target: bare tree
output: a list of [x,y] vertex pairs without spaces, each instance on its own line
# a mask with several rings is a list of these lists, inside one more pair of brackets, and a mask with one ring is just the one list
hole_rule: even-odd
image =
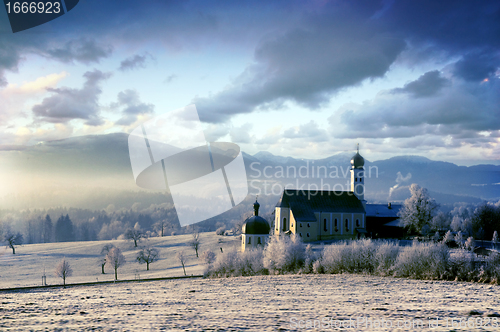
[[115,280],[117,280],[117,271],[119,267],[123,265],[126,261],[120,249],[116,247],[115,247],[110,249],[110,250],[106,256],[106,265],[107,265],[113,268],[115,273]]
[[138,223],[136,223],[134,227],[135,228],[128,229],[124,234],[127,239],[132,239],[134,242],[134,247],[137,247],[137,243],[143,238],[146,238],[146,234],[143,232]]
[[149,270],[149,264],[154,262],[158,260],[160,258],[160,254],[158,249],[149,247],[147,247],[139,251],[139,252],[136,258],[139,263],[141,264],[146,263],[147,265],[147,270]]
[[65,281],[67,277],[71,276],[73,271],[72,270],[69,263],[63,258],[59,263],[56,268],[55,271],[56,276],[57,276],[63,279],[63,284],[65,287]]
[[7,247],[9,247],[12,249],[13,253],[14,255],[15,253],[15,246],[17,245],[21,245],[23,242],[23,237],[21,233],[13,233],[9,231],[7,231],[4,235],[4,242],[6,243]]
[[183,268],[184,274],[186,277],[185,264],[187,260],[187,257],[185,255],[183,251],[179,251],[176,256],[177,258],[181,263]]
[[164,219],[155,223],[153,226],[156,231],[160,232],[160,236],[163,237],[167,229],[170,224],[166,219]]
[[103,258],[99,260],[99,262],[101,266],[101,273],[104,274],[105,274],[105,270],[104,268],[106,264],[106,259],[107,255],[111,249],[115,247],[113,244],[108,244],[104,245],[101,251],[101,255],[105,257],[101,257]]
[[199,232],[196,231],[192,233],[192,235],[193,239],[191,240],[189,244],[192,246],[196,253],[196,257],[198,257],[198,251],[200,243],[199,236],[200,238],[200,236]]

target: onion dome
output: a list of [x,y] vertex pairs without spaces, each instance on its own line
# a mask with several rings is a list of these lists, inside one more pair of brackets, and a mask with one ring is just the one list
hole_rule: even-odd
[[268,222],[262,217],[258,216],[258,212],[260,205],[257,201],[253,205],[255,215],[245,220],[245,221],[242,227],[242,234],[269,234],[270,230],[270,226]]
[[364,159],[359,153],[359,145],[358,143],[357,152],[351,159],[351,164],[353,168],[363,168],[364,164]]

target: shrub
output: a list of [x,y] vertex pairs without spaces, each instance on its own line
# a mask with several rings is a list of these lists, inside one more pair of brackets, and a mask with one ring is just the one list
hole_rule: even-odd
[[398,244],[387,242],[379,243],[376,249],[374,258],[375,264],[375,269],[376,273],[380,275],[385,276],[390,274],[392,266],[395,264],[400,251],[400,248]]
[[394,266],[394,276],[399,277],[407,277],[419,279],[441,279],[446,275],[449,261],[449,250],[445,245],[432,243],[413,243],[413,245],[409,247],[405,247],[399,254]]
[[267,245],[264,250],[264,267],[274,274],[278,274],[293,273],[297,272],[303,268],[305,260],[305,247],[299,236],[295,235],[289,236],[291,237],[285,236],[274,235],[270,237]]
[[453,279],[457,281],[472,281],[477,279],[477,272],[475,268],[475,263],[474,254],[464,249],[460,249],[453,253],[450,258],[448,271],[448,279]]
[[250,276],[264,274],[268,274],[268,272],[263,265],[263,249],[254,249],[252,250],[247,250],[244,252],[229,251],[218,255],[213,265],[208,265],[205,271],[205,276],[214,277],[246,276]]
[[219,227],[216,231],[216,235],[218,235],[223,236],[225,231],[226,231],[226,229],[223,225],[222,227]]

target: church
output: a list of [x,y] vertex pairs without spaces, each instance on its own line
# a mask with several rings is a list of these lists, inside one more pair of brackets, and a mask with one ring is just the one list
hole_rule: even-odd
[[394,231],[394,227],[398,229],[398,212],[401,206],[388,204],[368,204],[364,198],[365,189],[364,178],[364,159],[359,153],[359,146],[357,152],[351,159],[350,179],[351,191],[331,191],[284,189],[275,209],[274,234],[296,234],[302,238],[303,242],[308,242],[339,239],[358,239],[366,236],[373,237],[381,237]]
[[[402,205],[390,204],[368,204],[364,198],[365,189],[364,176],[364,159],[359,153],[359,146],[356,153],[351,159],[350,180],[351,191],[333,191],[284,189],[282,194],[275,208],[274,234],[295,234],[301,237],[303,242],[309,242],[329,240],[340,240],[357,239],[367,237],[396,237],[400,235],[401,227],[399,227],[398,212]],[[256,200],[254,204],[254,216],[246,220],[242,229],[242,250],[264,245],[269,237],[270,227],[268,222],[258,215],[259,204]]]

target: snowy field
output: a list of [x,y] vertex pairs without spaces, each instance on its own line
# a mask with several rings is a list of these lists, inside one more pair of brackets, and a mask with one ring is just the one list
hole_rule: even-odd
[[[433,281],[424,281],[344,274],[340,275],[298,275],[242,277],[223,279],[187,279],[71,287],[0,293],[0,330],[5,331],[250,331],[304,330],[312,327],[316,318],[316,330],[339,330],[340,324],[348,324],[340,330],[413,331],[499,331],[500,287],[486,284]],[[434,325],[438,318],[438,327],[429,328],[429,318]],[[455,325],[459,325],[462,318],[462,327],[452,327],[452,319]]]
[[[105,267],[106,274],[101,274],[101,267],[99,260],[105,256],[100,255],[102,247],[109,242],[121,249],[126,259],[126,264],[118,269],[118,279],[129,279],[180,276],[184,275],[180,262],[175,257],[178,251],[184,251],[188,258],[186,265],[186,274],[202,274],[203,268],[200,260],[196,258],[194,249],[189,245],[192,235],[182,235],[150,238],[140,242],[138,246],[148,245],[159,249],[161,257],[159,261],[150,264],[150,271],[146,271],[146,264],[139,264],[135,259],[140,248],[134,248],[132,240],[123,240],[34,244],[25,245],[16,247],[16,254],[12,255],[12,249],[0,247],[0,288],[6,288],[22,286],[40,286],[42,282],[42,276],[45,272],[48,285],[62,284],[62,279],[55,276],[54,271],[59,261],[65,257],[73,271],[73,275],[66,280],[67,283],[76,283],[114,280],[113,269]],[[239,238],[235,236],[217,236],[214,231],[209,233],[200,233],[200,241],[199,254],[208,249],[219,253],[221,246],[225,250],[232,250],[240,245]]]

